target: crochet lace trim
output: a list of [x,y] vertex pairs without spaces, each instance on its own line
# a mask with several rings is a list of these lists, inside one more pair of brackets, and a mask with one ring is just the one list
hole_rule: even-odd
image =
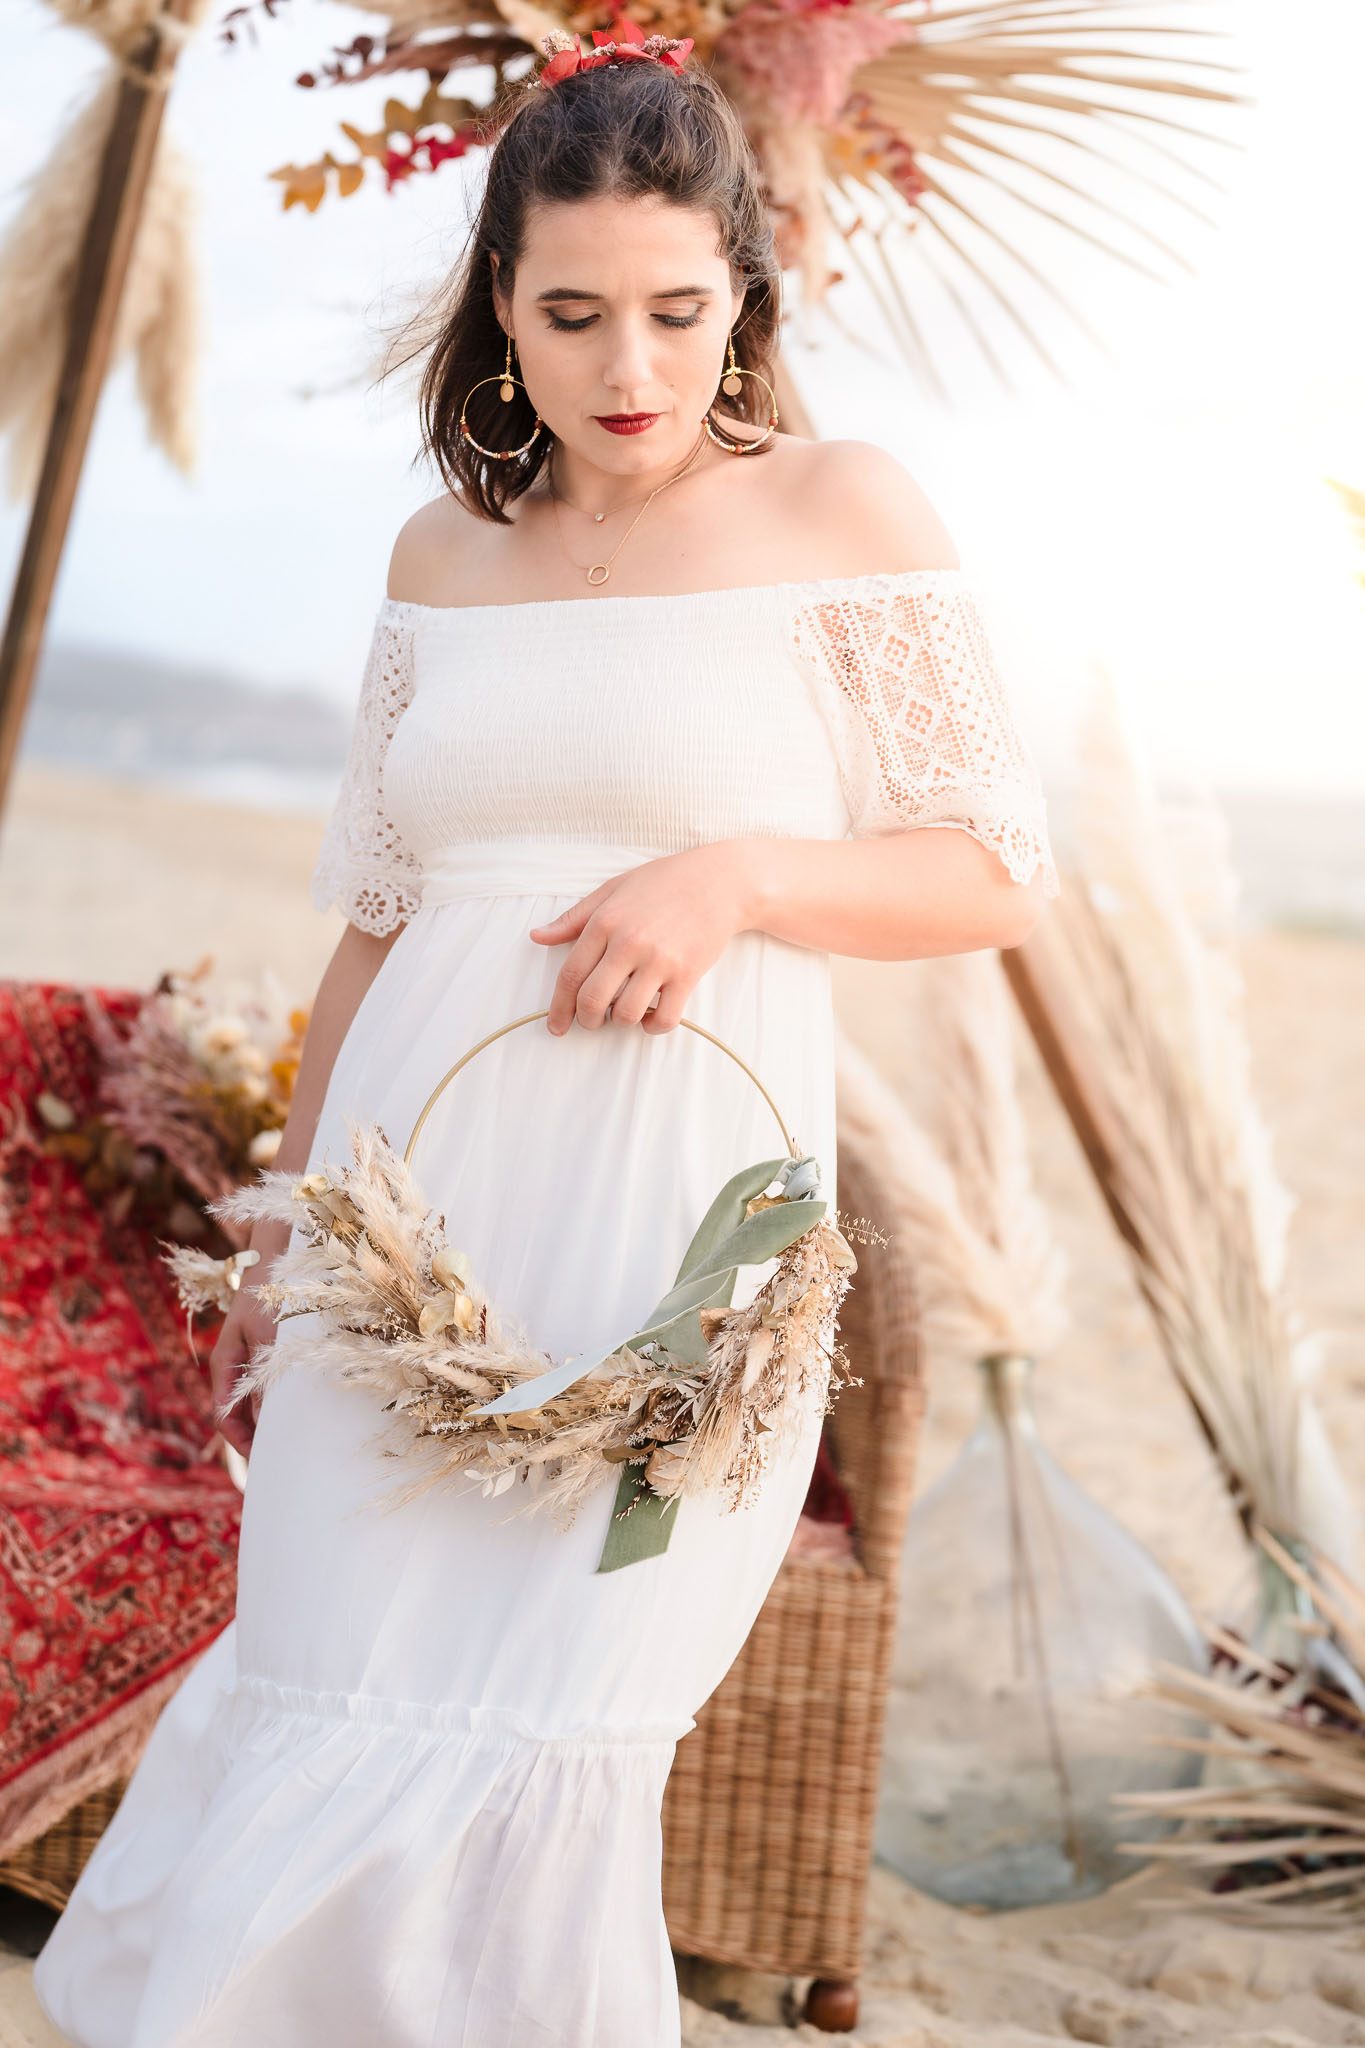
[[858,589],[797,607],[789,621],[789,644],[812,683],[832,733],[855,837],[926,826],[954,827],[968,833],[997,854],[1014,880],[1025,884],[1041,863],[1046,897],[1060,893],[1049,841],[1046,805],[1034,759],[1016,726],[974,593],[960,568],[860,579]]
[[384,803],[384,764],[393,733],[414,692],[413,633],[411,623],[393,616],[386,606],[377,618],[362,678],[359,700],[339,793],[327,825],[311,883],[312,902],[320,911],[336,904],[349,921],[365,932],[382,936],[415,914],[421,901],[421,862],[404,845]]
[[[831,737],[855,837],[920,827],[951,827],[969,833],[998,856],[1014,880],[1025,884],[1041,864],[1047,897],[1059,894],[1058,877],[1049,842],[1046,804],[1034,759],[1016,725],[972,587],[959,568],[782,586],[797,593],[787,621],[787,647],[811,683]],[[415,689],[413,643],[420,609],[384,604],[376,618],[341,786],[312,875],[312,900],[319,910],[335,904],[359,929],[381,936],[415,914],[422,900],[422,862],[407,848],[385,805],[384,770],[390,742]]]

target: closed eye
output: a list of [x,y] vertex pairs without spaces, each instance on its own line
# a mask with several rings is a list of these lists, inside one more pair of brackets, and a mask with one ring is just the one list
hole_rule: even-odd
[[[552,329],[559,331],[581,331],[594,322],[598,316],[594,315],[571,321],[565,319],[547,307],[547,315]],[[662,324],[674,328],[686,328],[698,324],[703,316],[703,309],[699,309],[690,316],[678,316],[659,314],[652,316]]]

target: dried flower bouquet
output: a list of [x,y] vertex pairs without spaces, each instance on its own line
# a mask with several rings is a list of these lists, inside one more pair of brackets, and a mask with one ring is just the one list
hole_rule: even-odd
[[[388,1498],[397,1506],[456,1472],[482,1473],[488,1495],[528,1481],[526,1506],[552,1508],[568,1523],[608,1462],[624,1468],[600,1571],[664,1549],[682,1496],[721,1488],[737,1508],[756,1493],[770,1453],[818,1374],[827,1397],[852,1378],[836,1340],[838,1311],[857,1261],[819,1194],[819,1167],[812,1155],[759,1162],[734,1176],[712,1202],[683,1258],[674,1284],[641,1328],[597,1362],[553,1361],[489,1301],[381,1129],[346,1120],[352,1164],[299,1175],[273,1171],[211,1205],[211,1213],[240,1223],[273,1217],[299,1226],[257,1293],[282,1325],[299,1314],[320,1313],[325,1328],[316,1343],[292,1348],[282,1335],[255,1355],[227,1407],[266,1386],[299,1356],[373,1391],[400,1426],[400,1455],[418,1453],[421,1475]],[[186,1246],[166,1253],[185,1308],[222,1305],[224,1263]],[[777,1261],[749,1306],[730,1306],[738,1268]]]

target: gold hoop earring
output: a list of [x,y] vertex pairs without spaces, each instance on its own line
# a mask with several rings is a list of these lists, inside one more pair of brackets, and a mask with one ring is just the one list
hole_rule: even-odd
[[744,369],[737,364],[734,351],[732,329],[727,341],[728,361],[720,388],[728,395],[735,396],[742,390],[741,380],[745,375],[753,377],[769,391],[770,411],[765,432],[756,441],[738,441],[716,431],[709,406],[702,417],[707,432],[713,442],[735,455],[748,455],[762,448],[776,431],[779,416],[775,394],[770,383],[756,371]]
[[505,366],[500,376],[490,376],[478,381],[466,394],[459,421],[459,430],[473,447],[491,460],[511,460],[526,453],[539,435],[543,422],[538,414],[535,415],[535,425],[529,439],[517,449],[495,450],[484,447],[476,441],[468,429],[466,411],[469,396],[486,382],[499,382],[500,397],[504,403],[510,403],[514,396],[514,385],[522,380],[513,378],[511,365],[512,337],[508,332]]

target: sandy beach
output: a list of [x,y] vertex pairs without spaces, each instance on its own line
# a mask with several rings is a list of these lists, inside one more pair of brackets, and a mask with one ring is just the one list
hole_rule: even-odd
[[[1365,1933],[1264,1935],[1171,1898],[1171,1881],[1146,1870],[1087,1905],[991,1917],[951,1911],[876,1869],[862,2019],[852,2039],[881,2048],[1021,2048],[1031,2042],[1076,2041],[1148,2048],[1186,2042],[1240,2048],[1295,2048],[1365,2042]],[[5,975],[141,987],[210,953],[227,976],[271,970],[305,1004],[342,928],[337,913],[317,914],[307,896],[321,821],[198,801],[151,788],[29,764],[19,771],[0,843],[0,969]],[[1072,1332],[1036,1375],[1039,1427],[1055,1457],[1158,1557],[1196,1608],[1229,1619],[1246,1578],[1246,1557],[1225,1501],[1162,1359],[1121,1247],[1032,1046],[1021,1031],[1022,1085],[1040,1185],[1070,1264]],[[1365,944],[1331,933],[1266,927],[1242,942],[1254,1073],[1282,1175],[1298,1197],[1289,1271],[1307,1325],[1335,1333],[1318,1389],[1329,1433],[1353,1487],[1365,1480],[1365,1266],[1365,1067],[1358,1050],[1365,995]],[[910,1083],[915,965],[835,961],[840,1019],[892,1075]],[[26,1956],[41,1933],[36,1915],[5,1894],[0,1912],[0,2048],[61,2048],[34,2004]],[[745,1986],[749,2025],[685,2002],[688,2048],[832,2038],[782,2023],[791,1986]],[[975,1379],[946,1373],[932,1377],[919,1483],[926,1487],[953,1457],[975,1415]]]

